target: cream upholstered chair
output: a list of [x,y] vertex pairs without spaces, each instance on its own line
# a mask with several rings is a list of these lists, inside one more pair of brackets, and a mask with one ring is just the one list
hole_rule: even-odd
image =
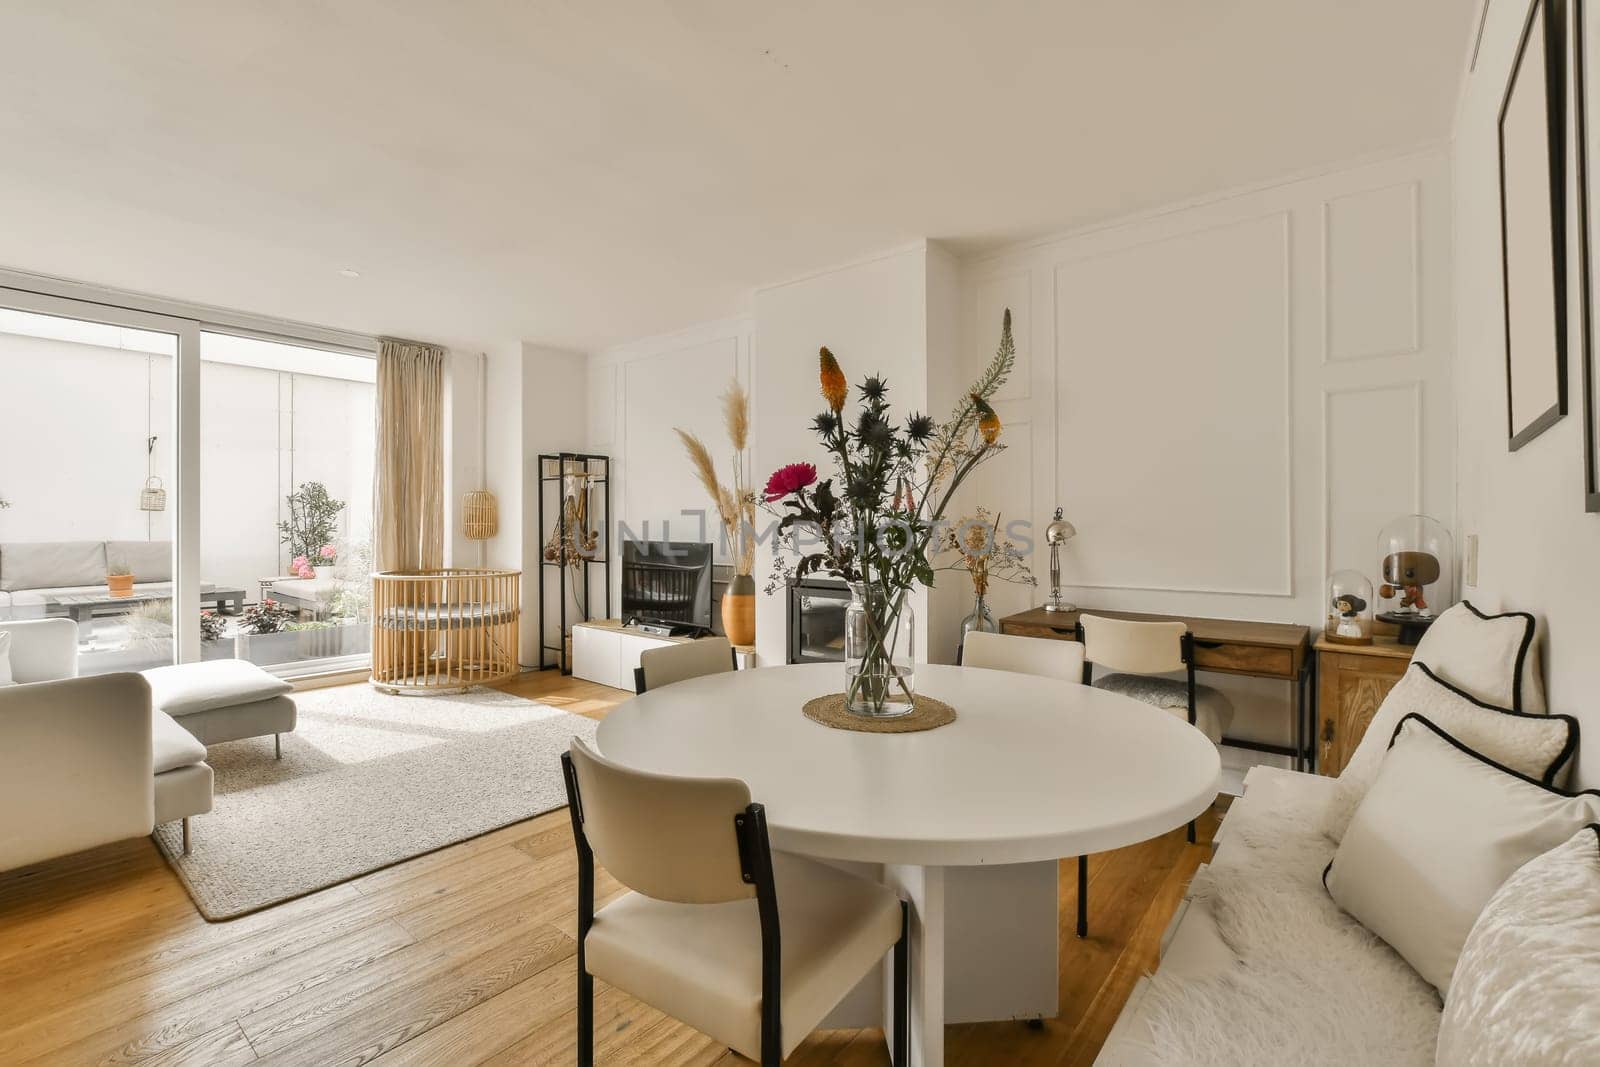
[[718,636],[699,639],[646,650],[640,656],[641,665],[634,672],[636,694],[642,694],[649,688],[656,688],[703,675],[733,671],[736,667],[733,649],[727,638]]
[[[999,634],[974,631],[965,636],[961,665],[1048,677],[1075,684],[1082,684],[1085,668],[1084,646],[1079,642]],[[1077,937],[1087,937],[1087,856],[1078,856],[1078,890]]]
[[1081,683],[1084,663],[1084,646],[1076,642],[974,631],[967,634],[963,646],[962,665],[1041,676],[1074,683]]
[[[676,777],[637,771],[606,760],[576,737],[562,760],[578,857],[578,1063],[593,1064],[593,979],[597,977],[767,1066],[779,1064],[891,949],[894,957],[894,1064],[904,1067],[908,1033],[907,907],[887,887],[827,865],[770,850],[763,806],[751,802],[747,785],[735,779]],[[594,913],[594,860],[632,890]]]
[[[1234,714],[1228,697],[1209,686],[1196,685],[1192,636],[1182,621],[1133,621],[1081,614],[1078,623],[1079,639],[1084,643],[1085,664],[1083,681],[1183,716],[1219,745]],[[1119,672],[1094,681],[1092,676],[1095,665]],[[1153,676],[1183,671],[1185,680]],[[1195,823],[1188,824],[1188,841],[1195,842]]]

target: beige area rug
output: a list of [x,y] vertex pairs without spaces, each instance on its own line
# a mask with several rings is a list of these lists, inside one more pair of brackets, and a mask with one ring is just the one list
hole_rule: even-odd
[[156,841],[206,919],[214,921],[242,916],[560,807],[567,803],[559,759],[574,735],[593,741],[598,722],[492,689],[438,697],[389,696],[362,684],[297,693],[297,731],[283,736],[283,760],[274,760],[271,736],[212,746],[207,757],[216,775],[214,811],[193,819],[192,854],[183,856],[179,822],[159,828]]

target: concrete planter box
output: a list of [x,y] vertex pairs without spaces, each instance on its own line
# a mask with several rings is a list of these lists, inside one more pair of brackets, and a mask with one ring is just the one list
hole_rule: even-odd
[[364,621],[317,628],[260,635],[238,635],[234,637],[233,656],[263,666],[367,654],[371,647],[371,626]]

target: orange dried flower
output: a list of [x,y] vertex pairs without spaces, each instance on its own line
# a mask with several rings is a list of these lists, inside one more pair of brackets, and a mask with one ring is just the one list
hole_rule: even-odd
[[825,346],[820,349],[820,382],[822,395],[834,413],[838,414],[842,409],[848,394],[848,386],[845,376],[833,354]]
[[1001,429],[1001,422],[998,416],[991,406],[977,393],[972,393],[971,398],[980,417],[978,427],[986,445],[993,445],[997,442]]

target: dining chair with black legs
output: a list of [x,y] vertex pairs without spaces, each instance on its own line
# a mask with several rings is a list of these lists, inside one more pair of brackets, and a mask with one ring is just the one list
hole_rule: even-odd
[[[1196,684],[1193,637],[1182,621],[1136,621],[1081,614],[1076,628],[1084,651],[1083,683],[1133,698],[1177,715],[1181,714],[1215,744],[1219,744],[1232,721],[1233,707],[1227,696],[1215,688]],[[1116,672],[1094,681],[1092,672],[1096,666]],[[1191,819],[1187,827],[1187,841],[1196,843],[1196,825]],[[1163,676],[1182,671],[1183,680]]]
[[642,694],[649,690],[703,675],[730,672],[737,668],[735,650],[725,637],[715,636],[645,650],[640,657],[640,666],[634,669],[635,694]]
[[[829,865],[771,850],[764,811],[741,780],[660,775],[616,764],[575,738],[562,760],[578,860],[577,1022],[578,1062],[583,1067],[594,1064],[594,978],[600,979],[767,1067],[779,1064],[864,977],[893,954],[893,1064],[906,1067],[909,1035],[909,910],[891,889]],[[594,871],[596,860],[630,891],[595,912]]]
[[[962,651],[962,666],[1008,671],[1053,678],[1073,684],[1083,684],[1085,667],[1084,647],[1081,643],[975,631],[966,635]],[[1088,857],[1080,855],[1077,859],[1077,900],[1076,933],[1079,938],[1087,938],[1087,899]]]

